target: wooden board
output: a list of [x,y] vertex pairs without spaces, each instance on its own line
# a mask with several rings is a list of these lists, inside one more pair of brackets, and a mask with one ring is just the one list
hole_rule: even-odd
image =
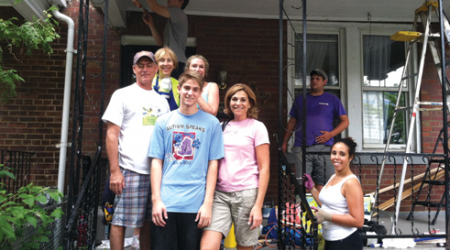
[[[402,197],[401,200],[402,200],[410,196],[411,195],[411,191],[412,189],[414,193],[415,192],[419,190],[421,183],[419,183],[413,186],[413,188],[410,188],[402,193]],[[393,206],[395,198],[392,198],[387,201],[383,203],[379,206],[379,210],[385,210]],[[444,176],[444,170],[440,170],[435,178],[434,176],[430,179],[433,180],[438,179],[443,176]],[[427,183],[423,183],[423,188],[429,185]],[[377,210],[375,206],[373,211]],[[375,213],[371,216],[375,216],[377,214]]]
[[[384,188],[380,190],[379,189],[379,194],[386,192],[390,190],[394,189],[394,185],[390,185],[390,186]],[[418,175],[417,175],[413,177],[413,181],[415,181],[424,177],[425,173],[423,173]],[[435,173],[437,173],[436,172],[438,168],[435,168],[430,170],[431,175]],[[407,178],[409,179],[405,180],[404,184],[407,184],[411,182],[411,178]],[[397,182],[395,186],[396,188],[398,187],[400,182]],[[374,196],[375,194],[375,192],[370,193],[368,194]]]

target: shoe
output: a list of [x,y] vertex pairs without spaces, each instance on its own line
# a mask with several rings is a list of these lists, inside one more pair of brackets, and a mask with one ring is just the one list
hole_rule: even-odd
[[134,235],[136,236],[133,236],[132,244],[131,245],[131,249],[135,250],[139,250],[140,248],[139,235]]

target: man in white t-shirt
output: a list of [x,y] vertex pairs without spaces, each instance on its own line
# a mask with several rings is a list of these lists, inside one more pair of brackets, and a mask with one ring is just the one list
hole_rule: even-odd
[[107,125],[106,145],[111,174],[110,181],[110,188],[116,195],[111,229],[110,240],[112,250],[122,250],[124,246],[124,235],[126,227],[141,228],[140,234],[146,237],[140,237],[141,249],[150,249],[150,235],[149,231],[151,218],[150,173],[151,159],[147,155],[155,124],[158,117],[170,111],[167,101],[152,89],[152,81],[158,69],[154,54],[147,51],[141,51],[135,55],[133,62],[133,70],[136,76],[136,83],[116,91],[111,98],[110,102],[102,118]]

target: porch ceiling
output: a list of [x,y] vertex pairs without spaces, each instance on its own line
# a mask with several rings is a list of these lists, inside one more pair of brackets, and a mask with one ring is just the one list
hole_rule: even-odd
[[43,15],[43,11],[49,9],[52,5],[56,5],[60,7],[66,7],[69,0],[22,0],[16,4],[15,3],[16,0],[0,0],[0,6],[11,6],[15,8],[26,20],[32,21],[34,17],[40,18],[44,17],[47,18]]
[[[424,0],[359,0],[341,0],[337,1],[321,0],[309,0],[307,3],[308,20],[329,21],[367,21],[369,12],[374,22],[413,22],[414,16],[414,11],[424,3]],[[278,19],[279,15],[279,2],[275,0],[244,1],[240,0],[191,0],[185,11],[189,15],[217,16],[232,17],[262,18],[267,19]],[[110,0],[110,14],[109,16],[111,24],[116,27],[125,27],[125,15],[126,11],[140,11],[130,0]],[[301,0],[285,0],[284,5],[285,11],[291,19],[298,20],[302,18]],[[450,0],[444,0],[443,3],[445,12],[450,14]],[[148,6],[145,0],[138,0],[145,6],[148,10]],[[157,0],[160,4],[165,5],[167,0]]]
[[[414,10],[424,3],[424,0],[352,0],[340,0],[336,1],[322,0],[309,0],[307,3],[308,20],[323,21],[354,21],[356,22],[367,21],[369,12],[373,22],[412,22],[414,17]],[[273,0],[244,0],[191,0],[185,11],[189,15],[216,16],[273,19],[278,19],[279,13],[279,1]],[[67,1],[74,1],[72,0],[23,0],[19,5],[14,5],[14,0],[0,0],[0,6],[13,6],[25,17],[30,20],[33,15],[40,15],[41,11],[47,9],[52,2],[64,7]],[[141,11],[129,0],[109,0],[109,14],[110,24],[115,27],[125,27],[126,23],[126,11]],[[284,8],[288,16],[294,20],[300,20],[302,11],[302,0],[284,0]],[[444,0],[443,5],[445,13],[450,13],[450,0]],[[104,9],[104,1],[90,1],[97,7]],[[138,0],[145,6],[148,10],[148,6],[145,0]],[[168,0],[157,0],[160,4],[165,5]]]

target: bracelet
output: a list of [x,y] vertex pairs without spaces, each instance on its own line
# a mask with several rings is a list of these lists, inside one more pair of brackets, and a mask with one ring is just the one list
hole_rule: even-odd
[[311,189],[311,192],[316,191],[318,190],[314,187]]

